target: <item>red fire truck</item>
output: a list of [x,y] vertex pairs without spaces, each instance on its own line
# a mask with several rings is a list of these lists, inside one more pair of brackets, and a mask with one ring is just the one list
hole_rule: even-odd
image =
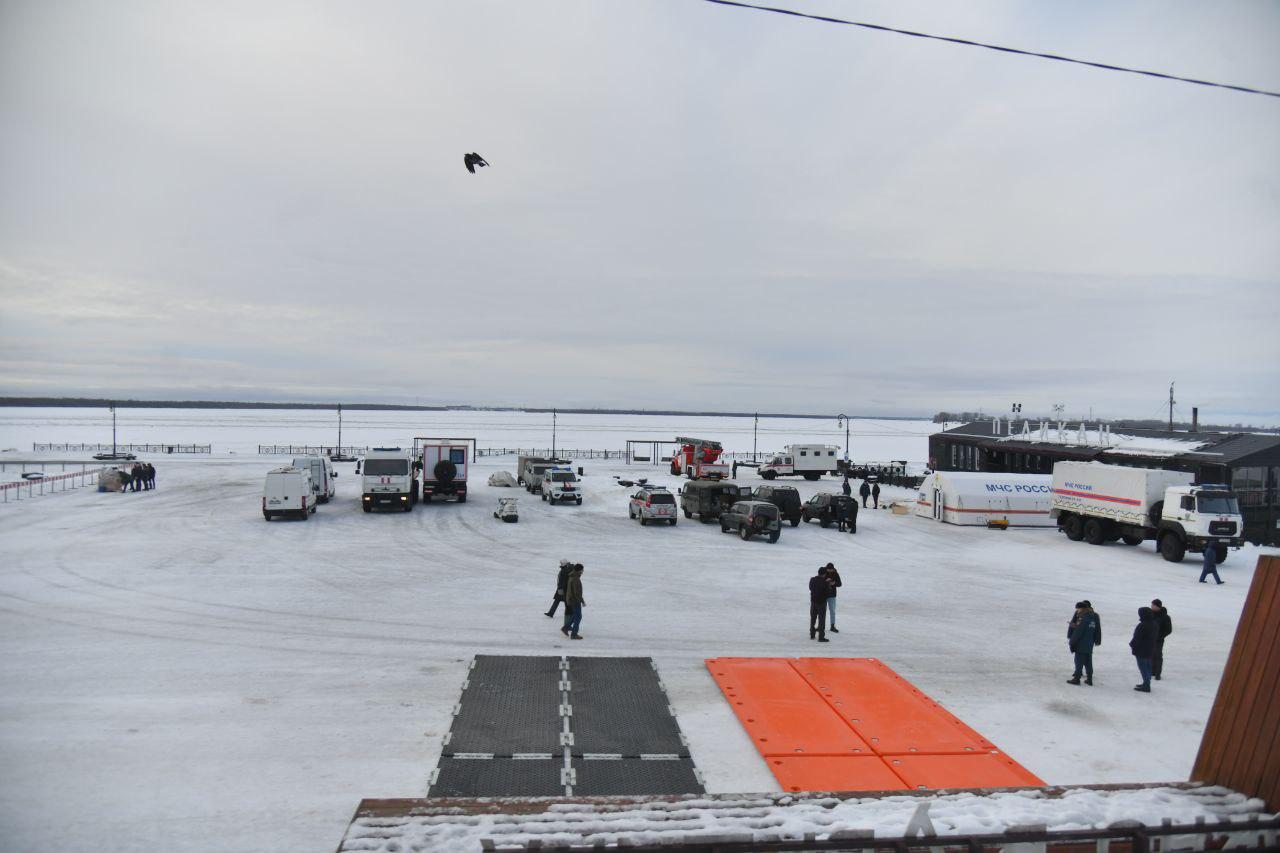
[[727,479],[730,475],[730,466],[719,461],[723,448],[719,442],[689,437],[676,437],[675,441],[681,446],[672,454],[671,473],[676,476],[685,475],[692,479]]

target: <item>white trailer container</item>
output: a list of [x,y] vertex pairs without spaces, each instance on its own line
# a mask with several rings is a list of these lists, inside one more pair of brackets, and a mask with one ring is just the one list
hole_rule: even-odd
[[271,470],[266,476],[263,489],[262,508],[264,519],[268,521],[276,517],[291,515],[307,520],[317,509],[309,469],[287,466]]
[[422,454],[420,461],[422,472],[422,500],[429,503],[433,498],[453,497],[459,504],[467,500],[467,489],[469,445],[456,443],[441,439],[425,439],[420,446]]
[[827,445],[786,445],[782,454],[774,456],[759,466],[760,476],[769,481],[779,476],[799,475],[808,480],[817,480],[824,474],[838,475],[840,466],[839,447]]
[[920,487],[916,503],[915,515],[953,524],[986,526],[990,521],[1005,521],[1011,526],[1052,527],[1056,524],[1051,515],[1052,479],[1049,475],[972,472],[935,472],[926,476]]
[[1192,473],[1082,462],[1059,462],[1054,465],[1052,514],[1058,527],[1073,541],[1084,540],[1096,546],[1119,540],[1132,547],[1153,539],[1162,557],[1172,562],[1181,562],[1188,550],[1201,553],[1212,547],[1219,563],[1226,558],[1229,547],[1241,547],[1243,523],[1236,498],[1226,485],[1195,484]]
[[330,462],[326,457],[321,456],[293,457],[292,466],[309,470],[311,475],[313,491],[319,503],[328,503],[331,498],[335,496],[336,490],[333,480],[337,477],[337,473],[332,470]]

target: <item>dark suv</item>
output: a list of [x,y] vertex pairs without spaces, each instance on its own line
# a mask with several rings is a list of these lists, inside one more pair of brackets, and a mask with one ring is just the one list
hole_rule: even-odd
[[856,533],[858,503],[853,497],[828,493],[818,493],[805,503],[802,509],[802,521],[817,520],[823,528],[836,524],[842,513],[846,519],[850,533]]
[[727,532],[736,529],[744,542],[756,534],[767,535],[769,543],[776,543],[780,535],[781,525],[779,509],[772,502],[749,500],[736,502],[728,509],[721,513],[720,518],[721,532]]
[[802,512],[802,506],[799,493],[795,487],[783,485],[764,485],[756,488],[753,495],[754,499],[770,502],[778,507],[782,518],[789,521],[792,527],[798,526],[801,520]]
[[715,520],[734,502],[751,498],[750,487],[723,480],[694,480],[684,485],[681,491],[680,504],[685,518],[692,518],[696,513],[700,521],[707,523]]

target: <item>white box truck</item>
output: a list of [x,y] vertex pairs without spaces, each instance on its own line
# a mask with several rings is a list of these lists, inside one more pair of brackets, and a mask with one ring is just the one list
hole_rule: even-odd
[[839,447],[825,445],[786,445],[782,453],[774,456],[759,466],[759,475],[768,481],[780,476],[799,475],[810,481],[818,480],[823,474],[839,474]]
[[517,478],[519,483],[525,487],[527,492],[533,493],[541,490],[543,475],[549,469],[565,464],[564,462],[546,458],[526,456],[519,456],[517,460]]
[[262,502],[263,518],[268,521],[276,517],[287,516],[296,516],[305,521],[316,511],[316,506],[310,472],[308,469],[286,466],[269,471],[265,478]]
[[1051,514],[1058,526],[1073,542],[1083,540],[1096,545],[1119,540],[1132,547],[1151,539],[1164,559],[1180,563],[1188,550],[1200,554],[1207,548],[1214,548],[1218,562],[1226,559],[1228,546],[1238,548],[1242,543],[1243,520],[1235,497],[1227,485],[1195,484],[1192,473],[1081,462],[1059,462],[1054,465]]
[[438,439],[427,439],[420,446],[422,454],[420,461],[422,473],[422,498],[425,503],[436,497],[452,497],[458,504],[467,500],[467,486],[469,445],[450,442]]
[[318,503],[327,503],[336,493],[334,481],[338,474],[332,470],[330,461],[326,457],[320,456],[293,457],[292,466],[309,470],[311,475],[313,489]]
[[394,507],[410,513],[418,499],[417,467],[411,458],[412,453],[398,447],[390,448],[372,448],[357,464],[357,473],[361,474],[362,507],[365,512],[370,512],[375,507]]

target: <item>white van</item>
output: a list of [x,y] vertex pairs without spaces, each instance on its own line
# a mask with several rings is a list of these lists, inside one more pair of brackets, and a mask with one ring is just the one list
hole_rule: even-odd
[[317,510],[310,470],[294,467],[282,467],[269,472],[266,476],[262,501],[262,511],[265,520],[270,521],[273,517],[285,515],[295,515],[306,521]]
[[313,490],[318,503],[327,503],[336,493],[336,488],[333,480],[337,477],[337,473],[332,470],[329,460],[322,456],[293,457],[292,466],[310,471],[311,475]]

